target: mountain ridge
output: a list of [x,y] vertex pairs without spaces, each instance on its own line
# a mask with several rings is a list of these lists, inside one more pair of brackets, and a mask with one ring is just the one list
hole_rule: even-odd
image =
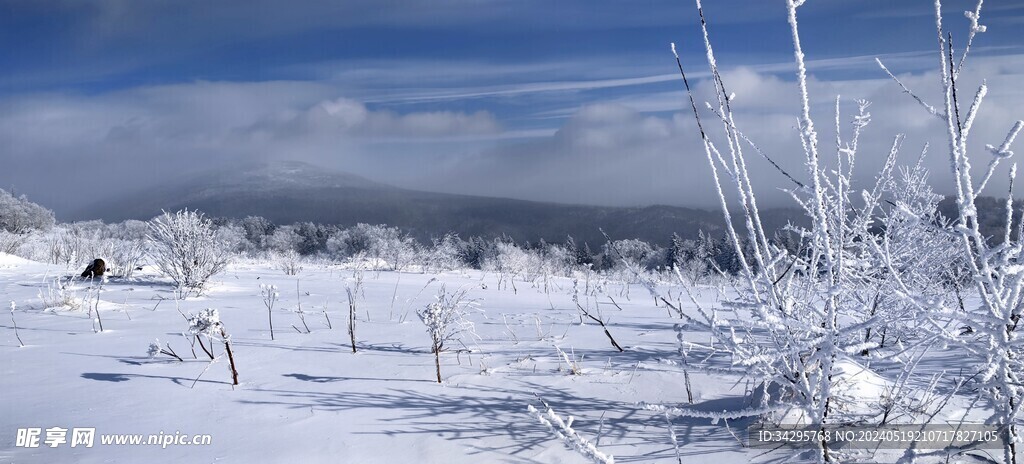
[[[452,231],[464,236],[507,236],[518,241],[562,241],[571,234],[578,242],[603,243],[602,230],[613,238],[636,238],[655,243],[667,243],[673,232],[690,239],[700,231],[717,235],[722,233],[724,222],[719,212],[666,205],[634,207],[612,207],[548,203],[504,198],[429,192],[404,189],[377,182],[352,174],[328,170],[298,162],[279,162],[231,172],[218,172],[124,196],[103,200],[69,215],[71,220],[101,219],[111,222],[133,219],[148,220],[165,210],[196,209],[212,217],[243,218],[247,216],[262,216],[278,224],[310,221],[347,227],[360,223],[385,224],[402,228],[422,241]],[[802,217],[798,210],[774,210],[766,227],[776,229]]]

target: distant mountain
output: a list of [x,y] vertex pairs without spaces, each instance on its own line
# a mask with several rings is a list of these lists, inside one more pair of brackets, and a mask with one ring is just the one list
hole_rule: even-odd
[[[274,163],[236,172],[222,172],[99,202],[61,219],[68,220],[101,219],[112,222],[130,219],[150,219],[164,210],[197,209],[211,216],[243,218],[252,215],[262,216],[278,224],[306,221],[349,226],[359,223],[386,224],[402,228],[423,241],[452,230],[464,237],[506,235],[518,241],[545,239],[560,243],[570,234],[579,242],[604,243],[600,228],[613,238],[634,238],[665,244],[673,232],[685,237],[695,237],[700,230],[717,235],[722,233],[724,222],[719,212],[670,206],[655,206],[624,208],[558,204],[498,198],[425,192],[398,188],[346,173],[334,172],[299,162]],[[768,229],[779,229],[791,220],[799,221],[802,216],[797,209],[781,209],[764,213]]]
[[[1006,226],[1006,198],[1000,198],[981,196],[974,202],[977,213],[980,233],[993,245],[1002,243],[1005,236]],[[948,196],[939,202],[937,209],[940,215],[944,218],[951,221],[958,221],[959,213],[956,196]],[[1015,229],[1021,224],[1024,207],[1024,200],[1017,199],[1013,204],[1013,224]],[[1016,231],[1014,229],[1011,236],[1015,237]]]

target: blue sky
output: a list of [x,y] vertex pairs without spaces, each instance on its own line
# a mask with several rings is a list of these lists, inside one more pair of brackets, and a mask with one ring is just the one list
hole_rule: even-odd
[[[707,170],[689,120],[668,45],[676,41],[700,91],[706,67],[694,3],[686,1],[622,1],[442,0],[427,2],[365,1],[0,0],[0,161],[10,168],[0,172],[0,183],[49,202],[68,202],[66,191],[106,175],[112,188],[128,191],[196,172],[273,159],[298,159],[410,188],[566,202],[625,205],[659,203],[707,206]],[[854,98],[872,98],[876,113],[886,110],[869,149],[884,150],[896,132],[904,132],[915,148],[942,140],[874,65],[876,55],[920,88],[921,95],[937,95],[937,80],[929,73],[937,61],[932,2],[922,0],[810,0],[800,10],[800,25],[815,92],[827,122],[835,94],[842,93],[852,112]],[[798,105],[792,98],[792,48],[783,0],[705,0],[719,62],[736,88],[743,127],[785,164],[799,171],[793,126]],[[1017,83],[1024,72],[1024,1],[988,1],[981,17],[989,32],[979,35],[973,51],[979,74],[968,74],[968,86],[988,77],[993,88],[992,129],[975,137],[1001,137],[1024,106]],[[967,25],[962,13],[976,3],[948,0],[943,11],[955,41],[966,37]],[[776,177],[764,174],[765,196],[778,197]],[[934,157],[937,169],[945,165],[940,153]]]

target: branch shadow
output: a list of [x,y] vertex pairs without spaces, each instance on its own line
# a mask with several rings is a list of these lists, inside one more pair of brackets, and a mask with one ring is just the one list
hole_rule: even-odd
[[291,377],[302,381],[318,383],[323,383],[347,381],[369,381],[392,382],[408,382],[431,383],[437,383],[433,380],[421,379],[383,378],[339,376],[314,376],[296,373],[282,375],[286,377]]
[[[409,435],[431,435],[462,442],[470,454],[498,452],[512,456],[516,462],[536,462],[530,455],[544,449],[559,446],[559,439],[527,411],[528,403],[543,409],[537,398],[543,398],[559,415],[575,417],[574,428],[589,439],[600,435],[607,452],[615,454],[617,462],[647,462],[660,459],[674,459],[676,453],[669,443],[664,417],[639,409],[635,404],[579,395],[568,390],[514,380],[504,387],[447,385],[441,390],[402,388],[376,389],[372,391],[317,391],[270,389],[259,390],[274,395],[265,400],[241,400],[242,403],[283,406],[288,408],[343,412],[378,409],[389,410],[396,414],[376,414],[380,421],[391,424],[378,430],[354,432],[358,434]],[[430,380],[386,379],[350,377],[314,376],[293,372],[285,376],[312,383],[331,383],[349,380],[434,382]],[[688,454],[692,456],[710,454],[721,451],[722,440],[717,440],[718,447],[693,448]],[[629,452],[636,452],[639,444],[651,452],[629,456]],[[713,427],[705,423],[701,427],[708,429]]]
[[[141,378],[170,380],[177,385],[190,387],[195,380],[191,378],[164,376],[124,373],[107,373],[90,372],[86,373],[82,373],[81,377],[89,380],[118,383],[128,381],[137,378]],[[230,381],[222,381],[199,379],[197,383],[219,384],[230,385]]]

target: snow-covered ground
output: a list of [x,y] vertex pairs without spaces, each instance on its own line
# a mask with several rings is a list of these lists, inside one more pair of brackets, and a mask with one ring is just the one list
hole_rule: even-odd
[[[364,271],[365,299],[358,303],[357,354],[348,346],[346,281],[352,270],[308,267],[295,277],[267,265],[235,265],[218,277],[207,294],[177,302],[185,314],[216,307],[233,342],[241,385],[232,389],[226,361],[217,363],[189,388],[208,363],[199,347],[196,361],[182,332],[187,329],[169,284],[147,272],[131,283],[110,279],[101,292],[102,333],[96,333],[85,311],[45,310],[39,295],[56,276],[70,274],[66,269],[4,256],[0,266],[0,296],[17,303],[15,318],[25,347],[20,349],[9,317],[5,313],[0,334],[0,431],[0,460],[16,462],[166,462],[184,459],[201,462],[272,462],[286,459],[307,462],[584,462],[527,413],[527,405],[547,401],[557,412],[576,417],[575,428],[592,440],[600,434],[600,448],[623,462],[675,461],[663,416],[637,409],[638,401],[678,403],[687,397],[677,369],[658,362],[675,356],[674,320],[641,289],[633,287],[630,301],[611,290],[621,311],[606,298],[598,298],[613,335],[627,351],[617,352],[596,324],[581,325],[568,279],[556,279],[549,294],[520,281],[517,293],[496,286],[496,276],[473,272],[436,275]],[[482,310],[471,315],[480,339],[463,338],[469,353],[446,352],[441,355],[443,384],[436,384],[430,339],[415,310],[430,302],[442,282],[450,289],[467,288]],[[119,446],[14,448],[17,428],[96,427],[96,434],[211,434],[210,446]],[[704,422],[676,425],[689,457],[741,462],[748,459],[724,428]],[[271,340],[259,284],[277,284],[281,297],[274,315],[276,341]],[[696,396],[705,399],[727,396],[731,384],[694,377]],[[147,346],[156,338],[168,343],[186,362],[146,357]],[[571,375],[554,346],[581,360],[582,375]],[[297,332],[303,327],[296,312],[296,281],[311,334]],[[325,306],[334,329],[329,329],[322,311]],[[88,296],[84,284],[79,284],[78,297]]]
[[[600,306],[612,334],[625,351],[615,349],[596,323],[581,325],[569,278],[552,279],[549,291],[520,281],[517,291],[496,286],[497,276],[476,271],[429,274],[364,271],[365,297],[358,302],[355,355],[348,344],[346,282],[354,271],[340,266],[307,266],[295,277],[265,263],[236,264],[218,276],[206,295],[176,301],[170,285],[148,268],[132,281],[109,280],[103,287],[99,305],[104,331],[97,334],[84,310],[46,310],[40,297],[56,277],[72,275],[66,269],[0,254],[0,296],[17,304],[14,315],[24,347],[20,347],[8,313],[0,322],[0,462],[425,462],[468,463],[497,462],[578,463],[586,460],[562,444],[526,410],[529,404],[541,408],[541,398],[562,416],[575,416],[574,428],[620,462],[677,462],[664,415],[643,410],[637,403],[684,404],[688,398],[680,368],[664,361],[679,360],[672,315],[637,285],[626,295],[621,283],[609,284],[601,294],[580,297]],[[712,424],[710,420],[677,418],[673,422],[683,462],[730,462],[785,460],[786,453],[746,449],[739,444],[749,423]],[[465,288],[481,310],[470,314],[479,338],[466,337],[441,355],[442,384],[436,383],[429,336],[415,311],[431,301],[442,283],[450,290]],[[209,361],[197,346],[197,360],[182,332],[188,328],[183,315],[206,308],[217,308],[232,342],[241,384],[232,388],[227,361],[219,361],[204,373]],[[696,408],[708,411],[745,408],[753,385],[729,376],[690,372]],[[98,438],[93,447],[15,447],[18,428],[52,428],[94,427]],[[210,446],[101,445],[99,434],[156,434],[211,435]],[[276,340],[271,340],[260,284],[276,284],[281,297],[273,314]],[[146,356],[147,347],[156,339],[169,344],[185,361]],[[555,346],[580,362],[582,373],[574,376]],[[296,315],[296,283],[310,334]],[[77,283],[77,297],[88,297],[87,283]],[[711,302],[717,292],[705,288],[701,296]]]

